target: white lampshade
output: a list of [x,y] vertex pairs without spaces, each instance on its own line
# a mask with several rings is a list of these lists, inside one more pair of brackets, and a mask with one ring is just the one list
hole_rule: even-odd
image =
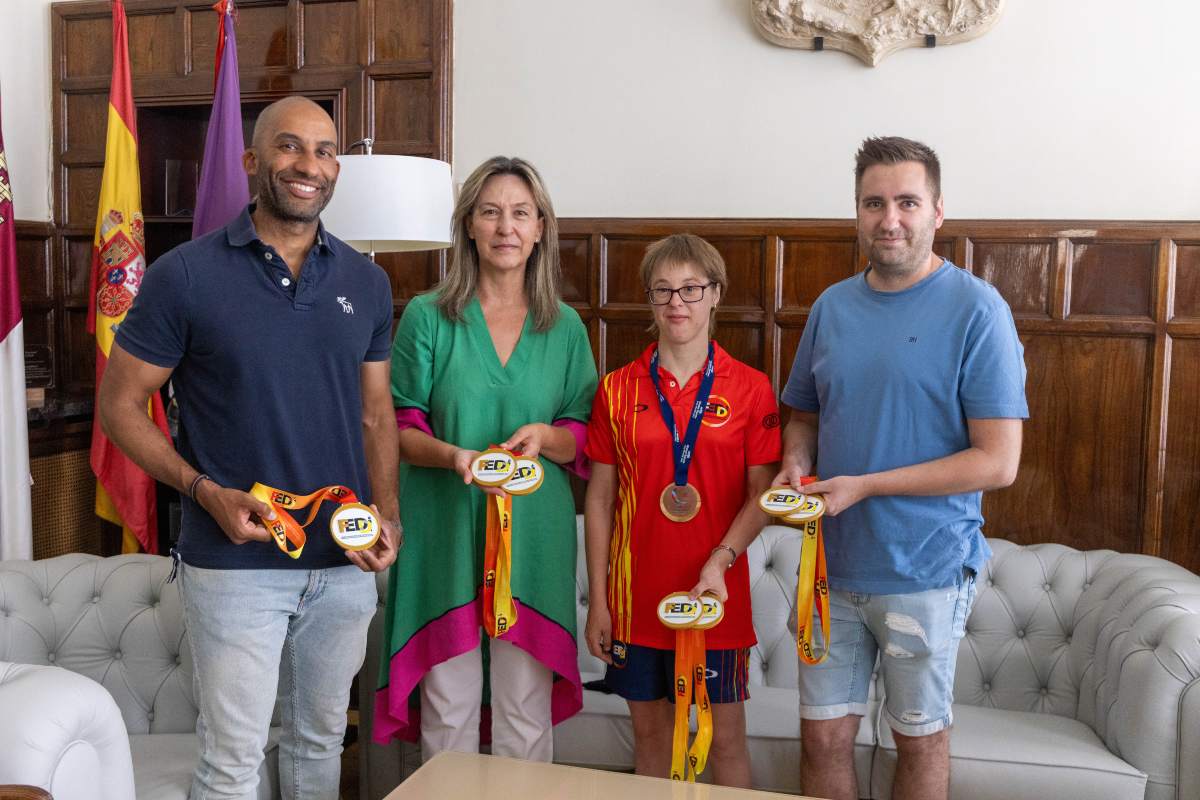
[[339,155],[340,172],[333,197],[320,216],[327,231],[361,252],[390,252],[438,249],[450,247],[454,193],[450,165],[442,161],[428,158],[392,155]]

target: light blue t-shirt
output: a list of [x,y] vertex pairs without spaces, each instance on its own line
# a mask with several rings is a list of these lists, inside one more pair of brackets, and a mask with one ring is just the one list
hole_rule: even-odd
[[[781,400],[798,411],[819,412],[817,474],[823,479],[876,472],[938,459],[970,447],[967,419],[1028,418],[1023,352],[1008,305],[991,285],[946,261],[929,276],[900,293],[876,291],[867,284],[865,272],[830,287],[814,302]],[[917,592],[957,584],[966,566],[978,573],[992,553],[982,534],[981,492],[932,497],[883,496],[864,499],[835,517],[825,517],[825,540],[830,586],[840,590],[878,594]]]

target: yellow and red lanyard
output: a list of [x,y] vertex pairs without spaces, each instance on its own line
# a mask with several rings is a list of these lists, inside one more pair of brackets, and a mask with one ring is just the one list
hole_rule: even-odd
[[539,488],[544,477],[544,470],[537,458],[530,458],[495,447],[482,452],[473,460],[471,469],[475,482],[481,485],[497,489],[499,494],[487,496],[487,514],[485,534],[484,577],[481,594],[483,626],[489,637],[495,638],[510,630],[517,622],[517,608],[512,595],[512,538],[513,512],[512,495],[530,494]]
[[[279,549],[294,559],[299,559],[307,540],[305,528],[312,522],[318,512],[322,501],[332,500],[340,504],[360,504],[354,492],[346,486],[336,485],[326,486],[308,495],[299,495],[267,486],[261,483],[255,483],[248,493],[270,506],[276,516],[275,520],[261,519],[263,524],[271,534]],[[304,523],[298,523],[291,513],[312,505]]]
[[[797,587],[797,647],[799,656],[806,664],[819,664],[827,657],[830,643],[830,630],[828,577],[822,527],[822,519],[825,508],[823,498],[817,507],[795,513],[792,517],[800,516],[805,518],[799,521],[785,518],[787,522],[797,525],[802,535],[802,545]],[[823,647],[819,655],[816,654],[814,636],[814,615],[819,618]],[[801,487],[818,481],[817,476],[807,476],[801,479]]]
[[[720,622],[725,608],[720,601],[708,594],[694,601],[684,591],[667,595],[658,605],[658,615],[663,624],[676,631],[674,673],[675,711],[672,744],[671,779],[693,782],[705,769],[713,737],[713,718],[706,680],[706,654],[705,631]],[[697,734],[688,748],[690,708],[694,700],[697,710]]]
[[[796,613],[797,617],[797,648],[800,659],[809,664],[820,664],[828,654],[830,638],[829,595],[827,568],[821,520],[825,511],[824,497],[817,495],[806,495],[788,486],[769,488],[759,499],[759,508],[786,524],[798,527],[802,537],[801,556],[797,579]],[[819,619],[823,646],[820,655],[816,654],[814,613]],[[801,487],[818,481],[817,476],[806,476],[800,480]]]
[[513,601],[511,587],[512,563],[511,535],[512,525],[512,496],[504,491],[501,495],[488,495],[484,571],[484,581],[482,591],[483,619],[484,628],[488,635],[493,638],[504,633],[517,622],[517,609]]

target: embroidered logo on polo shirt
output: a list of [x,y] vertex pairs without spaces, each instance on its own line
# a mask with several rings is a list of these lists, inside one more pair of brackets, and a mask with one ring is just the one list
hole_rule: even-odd
[[351,302],[344,296],[338,296],[337,301],[342,307],[343,312],[347,314],[354,314],[354,310]]
[[720,427],[724,425],[730,420],[732,413],[732,406],[726,398],[718,395],[712,395],[706,405],[702,419],[702,423],[709,427]]

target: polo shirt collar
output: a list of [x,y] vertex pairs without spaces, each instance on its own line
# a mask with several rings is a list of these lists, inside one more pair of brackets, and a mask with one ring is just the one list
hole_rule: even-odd
[[[721,346],[714,338],[714,375],[723,377],[729,374],[730,366],[733,359]],[[658,342],[651,342],[646,348],[638,359],[634,362],[637,376],[650,377],[650,362]]]
[[[252,202],[225,227],[228,242],[232,247],[243,247],[261,240],[257,234],[251,215],[256,208],[256,203]],[[318,248],[326,252],[336,254],[336,239],[327,234],[322,222],[318,220],[316,243]]]

